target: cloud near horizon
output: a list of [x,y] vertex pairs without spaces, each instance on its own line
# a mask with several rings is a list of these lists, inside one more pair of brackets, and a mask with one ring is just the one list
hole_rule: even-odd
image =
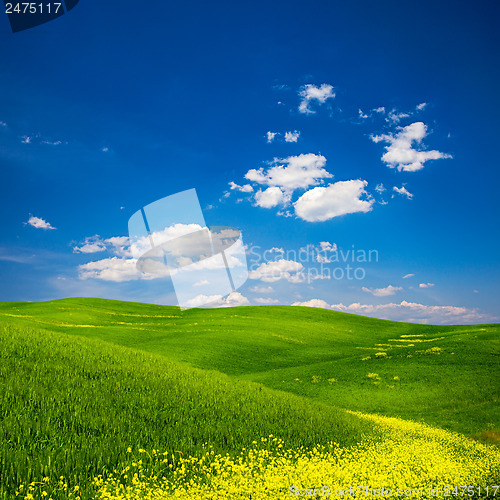
[[393,295],[397,292],[403,290],[403,288],[401,287],[397,287],[390,285],[384,288],[372,289],[366,287],[362,287],[362,291],[366,292],[378,297],[381,297]]
[[250,300],[237,291],[233,291],[226,297],[219,295],[215,295],[209,296],[201,294],[190,300],[187,304],[188,307],[204,307],[211,308],[232,307],[245,306],[250,305]]
[[414,323],[427,324],[472,324],[494,322],[500,319],[490,314],[483,313],[477,309],[472,309],[464,307],[450,306],[430,306],[422,304],[409,302],[404,300],[400,303],[390,303],[377,305],[356,303],[345,305],[341,303],[337,304],[329,304],[325,301],[321,299],[310,299],[312,300],[301,302],[294,302],[292,306],[298,306],[317,307],[382,319]]

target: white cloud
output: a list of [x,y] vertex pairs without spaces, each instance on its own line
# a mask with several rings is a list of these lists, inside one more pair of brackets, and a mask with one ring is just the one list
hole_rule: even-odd
[[258,279],[264,282],[275,282],[285,278],[287,281],[296,282],[302,278],[296,274],[304,268],[301,263],[291,260],[280,259],[280,260],[263,263],[255,270],[249,272],[249,279]]
[[416,106],[417,111],[418,109],[419,111],[424,109],[427,105],[427,103],[425,102],[421,103]]
[[381,194],[386,191],[386,189],[382,183],[380,183],[375,187],[375,191],[376,191],[380,194]]
[[361,109],[358,109],[358,115],[360,119],[367,119],[368,117],[368,115],[363,113]]
[[435,284],[431,283],[420,283],[419,286],[419,288],[430,288],[435,286]]
[[84,280],[91,278],[106,281],[121,282],[139,279],[142,277],[140,272],[136,268],[137,259],[118,258],[117,256],[113,257],[91,262],[78,266],[79,274],[79,278]]
[[465,307],[447,306],[431,306],[404,301],[400,303],[392,303],[377,305],[353,303],[349,305],[339,304],[334,304],[330,305],[325,301],[321,299],[313,299],[306,302],[296,302],[291,305],[298,305],[331,309],[339,311],[397,321],[401,321],[426,324],[463,324],[484,323],[498,321],[498,318],[492,315],[483,313],[475,309],[470,309]]
[[291,191],[300,188],[306,188],[312,185],[316,185],[320,183],[322,179],[331,178],[332,174],[325,170],[326,160],[325,156],[309,153],[290,157],[283,159],[274,158],[274,165],[265,171],[263,168],[250,170],[245,174],[245,178],[251,181],[264,185],[281,187],[282,189]]
[[104,240],[104,243],[109,247],[110,251],[119,256],[132,256],[132,250],[130,247],[130,242],[128,237],[124,236],[119,236],[117,237],[111,237]]
[[277,134],[278,133],[274,132],[268,131],[266,134],[267,142],[269,143],[273,142]]
[[298,109],[300,113],[308,114],[312,114],[316,112],[310,109],[310,104],[314,101],[320,104],[325,103],[327,99],[336,97],[333,90],[333,86],[325,83],[318,87],[312,84],[308,84],[302,87],[299,92],[300,97],[302,98]]
[[295,131],[293,132],[289,131],[285,133],[285,142],[297,142],[300,135],[300,131]]
[[41,143],[43,144],[55,146],[62,144],[62,141],[58,140],[54,141],[46,140],[42,140]]
[[187,302],[187,307],[200,307],[204,306],[211,307],[234,307],[241,306],[250,305],[249,300],[240,293],[235,291],[234,291],[225,298],[221,295],[215,295],[209,296],[201,294]]
[[483,322],[494,321],[495,317],[482,313],[475,309],[469,309],[464,307],[448,306],[429,306],[421,304],[402,301],[400,304],[392,303],[380,305],[364,305],[357,303],[352,304],[348,306],[341,304],[331,305],[332,309],[352,313],[378,317],[382,319],[389,319],[398,321],[406,321],[418,323],[443,324],[479,323]]
[[[119,257],[130,257],[139,258],[151,248],[150,237],[144,236],[133,240],[132,244],[127,236],[116,236],[105,239],[103,239],[98,235],[87,238],[77,246],[74,247],[74,253],[92,253],[105,250]],[[155,231],[150,235],[156,245],[175,239],[190,233],[195,233],[204,228],[197,224],[184,224],[178,223],[167,227],[160,231]],[[197,251],[199,247],[193,248],[194,240],[190,240],[190,244],[192,248],[188,249],[179,246],[178,251],[180,254],[185,251],[184,255],[188,256]]]
[[284,253],[284,249],[283,248],[275,247],[271,247],[273,248],[269,249],[269,252],[281,253],[282,254]]
[[215,306],[223,300],[223,295],[213,295],[209,296],[201,294],[186,302],[186,307],[201,307],[206,305],[211,306]]
[[132,255],[129,238],[124,236],[116,237],[111,237],[103,240],[98,234],[94,236],[85,238],[79,245],[73,247],[73,253],[95,253],[103,251],[108,251],[118,256],[125,257],[131,257]]
[[381,106],[383,107],[379,107],[371,110],[377,113],[384,114],[385,112],[385,107]]
[[348,181],[341,181],[325,187],[316,187],[303,194],[294,204],[296,215],[304,220],[310,222],[325,221],[341,215],[359,212],[367,212],[371,211],[374,200],[361,200],[360,197],[366,194],[365,187],[368,182],[361,180],[350,180]]
[[334,252],[337,251],[337,245],[338,244],[334,243],[333,244],[327,241],[321,241],[320,244],[321,251],[330,251]]
[[226,298],[222,300],[219,306],[222,307],[234,307],[239,306],[250,305],[250,301],[240,293],[235,291],[230,293]]
[[108,147],[104,147],[100,150],[103,152],[108,152],[109,150],[109,148]]
[[93,237],[89,237],[85,239],[81,246],[77,246],[73,247],[73,253],[95,253],[105,251],[107,248],[104,242],[100,240],[98,236]]
[[331,261],[328,257],[318,254],[316,257],[316,261],[319,263],[328,264],[326,263],[331,263]]
[[29,219],[28,220],[25,224],[27,224],[35,228],[39,229],[48,230],[52,230],[57,229],[54,227],[48,222],[41,218],[30,215]]
[[362,291],[366,292],[378,297],[381,297],[393,295],[397,292],[403,290],[403,288],[401,287],[395,287],[391,285],[388,286],[384,288],[372,289],[366,287],[362,287]]
[[259,293],[263,294],[270,293],[274,293],[274,289],[270,286],[264,287],[266,286],[255,286],[251,288],[250,287],[250,291],[254,293]]
[[426,161],[439,159],[452,158],[452,156],[435,150],[427,151],[422,149],[418,150],[413,147],[413,144],[422,145],[422,139],[427,136],[427,126],[422,122],[415,122],[405,127],[400,128],[398,134],[385,134],[377,136],[371,136],[372,140],[377,143],[382,141],[389,144],[385,147],[386,151],[381,159],[391,168],[396,168],[400,171],[416,171],[422,169]]
[[286,196],[284,192],[278,187],[270,187],[263,191],[261,189],[255,193],[255,201],[257,206],[264,208],[271,208],[289,201],[289,196]]
[[386,121],[389,122],[394,123],[398,123],[401,119],[410,117],[410,114],[402,112],[398,112],[394,109],[389,112],[387,118],[386,116]]
[[21,140],[21,143],[26,144],[31,144],[32,140],[32,137],[28,136],[23,136]]
[[249,184],[243,185],[241,186],[237,184],[232,181],[229,182],[230,188],[232,190],[236,190],[241,192],[248,193],[253,192],[253,187]]
[[399,188],[395,186],[394,185],[393,190],[401,195],[405,196],[409,199],[411,199],[413,198],[413,194],[411,193],[403,186],[400,188]]
[[403,279],[407,279],[415,276],[415,274],[411,273],[410,274],[406,274],[406,275],[401,278]]
[[3,127],[7,127],[7,124],[5,122],[1,121],[0,122],[0,126]]
[[312,307],[330,309],[330,305],[325,301],[321,299],[310,299],[312,300],[301,302],[296,302],[291,305],[294,306],[299,306]]
[[255,302],[262,304],[278,304],[280,301],[276,299],[268,298],[257,298],[256,297]]

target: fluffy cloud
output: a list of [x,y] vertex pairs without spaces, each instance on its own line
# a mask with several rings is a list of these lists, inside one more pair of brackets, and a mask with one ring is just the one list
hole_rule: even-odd
[[136,268],[136,259],[119,258],[115,256],[115,257],[104,259],[83,264],[78,267],[79,273],[79,278],[84,280],[91,278],[107,281],[117,282],[121,282],[139,279],[144,276]]
[[372,289],[366,287],[362,287],[362,291],[366,292],[378,297],[381,297],[393,295],[397,292],[403,290],[403,288],[401,287],[395,287],[391,285],[388,286],[384,288]]
[[401,195],[405,196],[409,199],[411,199],[413,198],[413,194],[411,193],[403,186],[400,188],[394,186],[393,189],[394,192],[396,192]]
[[310,109],[310,104],[315,101],[317,103],[321,104],[325,103],[327,99],[336,97],[333,90],[333,86],[328,84],[323,83],[319,87],[311,84],[307,84],[300,89],[299,94],[301,98],[301,101],[298,108],[300,113],[309,114],[315,113],[315,111]]
[[100,252],[104,251],[108,251],[115,255],[122,257],[131,257],[132,255],[129,238],[124,236],[112,237],[103,240],[98,234],[94,236],[85,238],[79,245],[73,247],[73,253],[83,253],[87,254]]
[[288,191],[292,191],[299,188],[306,188],[310,186],[319,184],[323,179],[332,177],[332,174],[325,170],[326,160],[325,156],[308,153],[281,159],[274,158],[273,164],[275,165],[264,171],[263,168],[250,170],[245,174],[245,178],[256,183],[272,186],[276,186]]
[[27,224],[35,228],[39,229],[48,230],[52,230],[57,229],[54,227],[48,222],[41,218],[30,215],[29,219],[28,220],[25,224]]
[[268,298],[257,298],[256,297],[255,302],[262,304],[278,304],[280,301],[276,299]]
[[386,151],[381,159],[391,168],[396,168],[400,171],[416,171],[422,169],[426,161],[439,159],[452,158],[452,156],[435,150],[427,151],[423,149],[415,149],[413,144],[422,145],[422,141],[427,135],[427,126],[422,122],[415,122],[405,127],[401,128],[399,132],[395,134],[385,134],[371,137],[373,141],[377,143],[382,141],[389,144],[385,147]]
[[326,251],[330,251],[334,252],[337,251],[337,245],[338,244],[334,243],[333,244],[327,241],[321,241],[320,244],[321,251],[328,252]]
[[349,305],[339,304],[334,304],[330,305],[325,301],[321,299],[313,299],[306,302],[296,302],[291,305],[300,306],[305,306],[325,308],[339,311],[397,321],[401,321],[426,324],[465,324],[484,323],[498,321],[498,318],[491,315],[482,313],[476,309],[471,309],[463,307],[449,306],[429,306],[421,304],[404,301],[400,303],[391,303],[376,305],[354,303]]
[[293,132],[289,131],[285,133],[285,142],[297,142],[300,135],[300,133],[299,131],[295,131]]
[[387,190],[386,189],[382,183],[380,183],[376,185],[375,190],[376,191],[380,194]]
[[436,286],[432,283],[420,283],[419,286],[421,288],[430,288]]
[[241,192],[248,193],[253,192],[253,187],[249,184],[243,185],[241,186],[237,184],[232,181],[229,182],[230,188],[232,190],[236,190]]
[[132,252],[130,248],[130,242],[128,237],[124,236],[120,236],[116,237],[111,237],[103,241],[113,253],[119,256],[131,256]]
[[294,204],[296,215],[304,220],[310,222],[325,221],[341,215],[359,212],[367,212],[371,211],[374,200],[370,199],[361,201],[360,197],[366,194],[365,187],[368,182],[361,180],[350,180],[348,181],[341,181],[325,187],[316,187],[303,194]]
[[303,278],[298,273],[303,270],[303,265],[300,263],[292,260],[280,259],[280,260],[263,263],[255,270],[249,272],[249,279],[258,279],[265,282],[274,282],[285,279],[291,282],[302,282]]
[[263,191],[261,190],[255,193],[255,201],[257,206],[264,208],[271,208],[289,201],[289,197],[278,187],[274,186],[275,187],[270,187]]
[[270,143],[274,140],[277,134],[278,133],[274,132],[268,131],[266,134],[267,142]]
[[214,295],[210,296],[204,295],[199,295],[187,302],[187,307],[200,307],[204,306],[213,307],[234,307],[241,306],[250,305],[249,300],[240,293],[235,291],[234,291],[225,298],[221,295]]
[[296,302],[291,305],[294,306],[299,306],[312,307],[330,309],[330,305],[325,301],[321,299],[310,299],[312,300],[301,302]]
[[95,253],[105,251],[107,248],[104,242],[97,236],[85,238],[84,242],[79,246],[73,247],[73,253]]

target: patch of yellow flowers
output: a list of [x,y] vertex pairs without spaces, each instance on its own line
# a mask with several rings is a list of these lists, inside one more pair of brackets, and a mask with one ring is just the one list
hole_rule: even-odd
[[204,454],[198,457],[183,457],[181,453],[159,453],[156,449],[149,453],[141,449],[138,456],[128,449],[131,456],[130,465],[105,480],[101,477],[95,479],[99,500],[161,500],[170,498],[187,499],[290,499],[290,488],[294,486],[299,489],[328,487],[341,488],[362,486],[375,489],[422,488],[424,498],[428,496],[428,489],[439,486],[439,498],[443,492],[443,486],[459,486],[463,485],[484,486],[500,484],[500,453],[497,449],[474,442],[463,436],[413,422],[373,415],[351,412],[361,418],[371,420],[381,428],[384,438],[368,439],[352,448],[342,448],[335,443],[308,449],[286,449],[283,441],[271,435],[254,442],[251,449],[243,449],[237,457],[217,454],[207,445],[204,449]]

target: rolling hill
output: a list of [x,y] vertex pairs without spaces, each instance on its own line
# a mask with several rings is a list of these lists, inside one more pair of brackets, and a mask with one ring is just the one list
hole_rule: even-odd
[[[495,445],[500,426],[498,409],[500,325],[436,327],[384,321],[330,311],[298,307],[274,306],[181,311],[173,307],[82,298],[38,303],[0,303],[1,445],[0,498],[11,498],[15,493],[41,495],[47,485],[53,498],[89,498],[101,492],[104,498],[141,498],[146,488],[165,493],[152,477],[170,477],[179,487],[197,476],[197,482],[186,494],[191,499],[196,489],[217,482],[224,474],[201,481],[199,462],[209,447],[219,466],[229,475],[234,457],[253,448],[257,457],[270,434],[287,450],[314,450],[316,445],[335,443],[335,451],[324,450],[321,461],[325,475],[339,470],[339,460],[366,464],[358,479],[371,468],[365,463],[372,447],[387,449],[387,461],[400,445],[406,450],[409,443],[451,465],[441,476],[452,479],[455,469],[489,482],[498,479],[500,456]],[[259,474],[238,472],[248,488],[273,471],[272,456],[296,471],[299,458],[284,457],[267,449],[267,468]],[[140,453],[145,466],[129,496],[123,496],[124,471],[132,463],[130,454]],[[153,456],[160,451],[174,451],[176,457],[161,463]],[[488,447],[470,440],[468,436],[491,443]]]

